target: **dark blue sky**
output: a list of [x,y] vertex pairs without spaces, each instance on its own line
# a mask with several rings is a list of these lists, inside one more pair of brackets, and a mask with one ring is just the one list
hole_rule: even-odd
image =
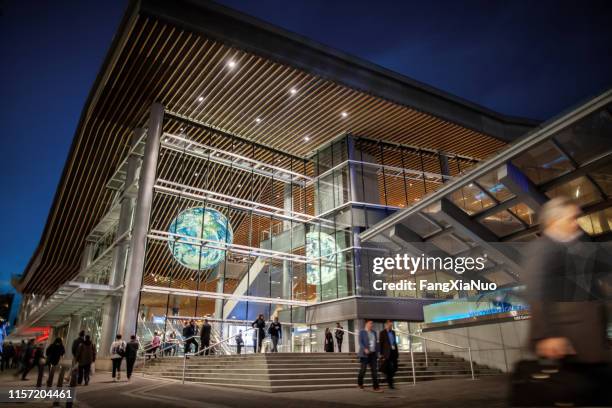
[[[224,4],[325,44],[363,58],[502,113],[545,119],[612,85],[612,1],[421,1],[357,1],[321,0],[297,1],[265,0],[255,1],[223,0]],[[22,273],[40,238],[82,107],[124,11],[126,0],[84,1],[5,1],[0,1],[0,122],[1,128],[0,171],[2,230],[0,237],[0,292],[7,284],[11,273]]]

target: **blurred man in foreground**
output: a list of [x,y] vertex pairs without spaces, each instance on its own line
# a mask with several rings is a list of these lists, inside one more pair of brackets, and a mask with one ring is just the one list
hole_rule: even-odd
[[592,395],[605,399],[596,401],[596,405],[610,403],[610,394],[606,388],[610,385],[609,349],[607,335],[607,322],[605,302],[609,299],[610,253],[602,244],[587,242],[583,236],[577,220],[581,213],[579,207],[566,198],[555,198],[543,205],[540,214],[541,237],[533,242],[531,250],[526,259],[525,279],[531,312],[531,345],[537,356],[558,367],[563,374],[557,377],[561,383],[570,381],[550,390],[574,388],[574,402],[584,401]]

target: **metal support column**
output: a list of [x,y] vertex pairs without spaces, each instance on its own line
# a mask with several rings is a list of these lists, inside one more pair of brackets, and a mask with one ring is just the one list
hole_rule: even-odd
[[135,333],[137,328],[139,301],[145,262],[147,236],[153,200],[153,189],[155,181],[163,123],[164,108],[160,103],[154,103],[151,107],[148,125],[147,138],[145,146],[136,204],[133,220],[133,227],[128,260],[128,268],[126,273],[118,328],[120,332],[129,335]]
[[[118,238],[131,230],[132,216],[135,196],[130,191],[135,182],[141,162],[140,158],[133,153],[128,159],[127,171],[121,198],[121,206],[117,234]],[[121,302],[121,298],[116,296],[111,296],[106,300],[103,308],[100,349],[100,356],[105,357],[109,355],[111,345],[117,332],[117,327]],[[109,279],[109,286],[116,287],[123,285],[129,250],[129,240],[126,238],[115,247],[113,255],[113,263]],[[133,148],[141,139],[145,130],[140,128],[135,130],[131,144]],[[124,333],[125,338],[133,333]]]
[[73,357],[71,348],[72,342],[76,339],[81,328],[81,316],[76,314],[75,315],[71,315],[68,330],[66,337],[65,358],[68,359],[72,359]]
[[[353,240],[354,252],[354,270],[353,270],[355,285],[355,291],[354,295],[360,295],[362,286],[361,281],[361,258],[362,252],[360,248],[361,244],[360,235],[361,231],[360,227],[352,226],[351,228]],[[359,165],[353,162],[349,162],[349,177],[351,201],[356,202],[361,201],[360,197],[363,193],[363,186],[358,185],[364,175],[355,168]],[[348,135],[347,139],[348,161],[361,161],[357,156],[354,138]],[[367,212],[367,208],[363,210]]]

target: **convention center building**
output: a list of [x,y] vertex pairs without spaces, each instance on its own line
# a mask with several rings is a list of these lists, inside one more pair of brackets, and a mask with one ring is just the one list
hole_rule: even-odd
[[[84,106],[40,242],[24,272],[12,282],[24,296],[14,335],[39,333],[71,340],[82,329],[93,335],[103,357],[117,333],[149,341],[155,332],[180,337],[185,321],[209,319],[213,326],[213,340],[224,341],[244,329],[246,339],[253,320],[263,313],[266,322],[278,317],[283,326],[282,352],[323,352],[324,332],[339,323],[349,334],[360,330],[366,317],[380,326],[386,318],[395,321],[400,349],[420,345],[415,332],[454,345],[470,347],[475,362],[506,370],[518,357],[530,312],[520,297],[521,245],[539,235],[537,212],[544,202],[559,195],[572,198],[583,209],[579,222],[586,240],[604,242],[612,239],[612,91],[605,92],[545,122],[502,115],[368,62],[216,4],[197,0],[141,0],[130,4]],[[483,267],[460,274],[463,280],[479,283],[472,287],[443,286],[458,278],[458,271],[442,267],[413,270],[392,266],[381,273],[376,270],[377,259],[398,256],[484,259]],[[355,351],[355,339],[346,335],[346,352]],[[423,279],[436,284],[424,287],[408,284]]]

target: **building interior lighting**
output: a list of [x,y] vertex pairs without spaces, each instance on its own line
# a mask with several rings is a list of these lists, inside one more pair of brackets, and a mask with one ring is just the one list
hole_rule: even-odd
[[290,92],[293,96],[294,95],[297,93],[297,89],[293,88],[290,90]]
[[231,69],[235,68],[236,64],[236,62],[232,60],[230,60],[227,64],[227,66]]
[[202,102],[204,99],[204,97],[203,96],[199,96],[197,99],[198,102]]
[[305,136],[304,139],[305,143],[306,142],[310,141],[310,137],[309,136]]
[[342,111],[341,116],[344,118],[348,117],[348,113],[347,112],[343,112]]

